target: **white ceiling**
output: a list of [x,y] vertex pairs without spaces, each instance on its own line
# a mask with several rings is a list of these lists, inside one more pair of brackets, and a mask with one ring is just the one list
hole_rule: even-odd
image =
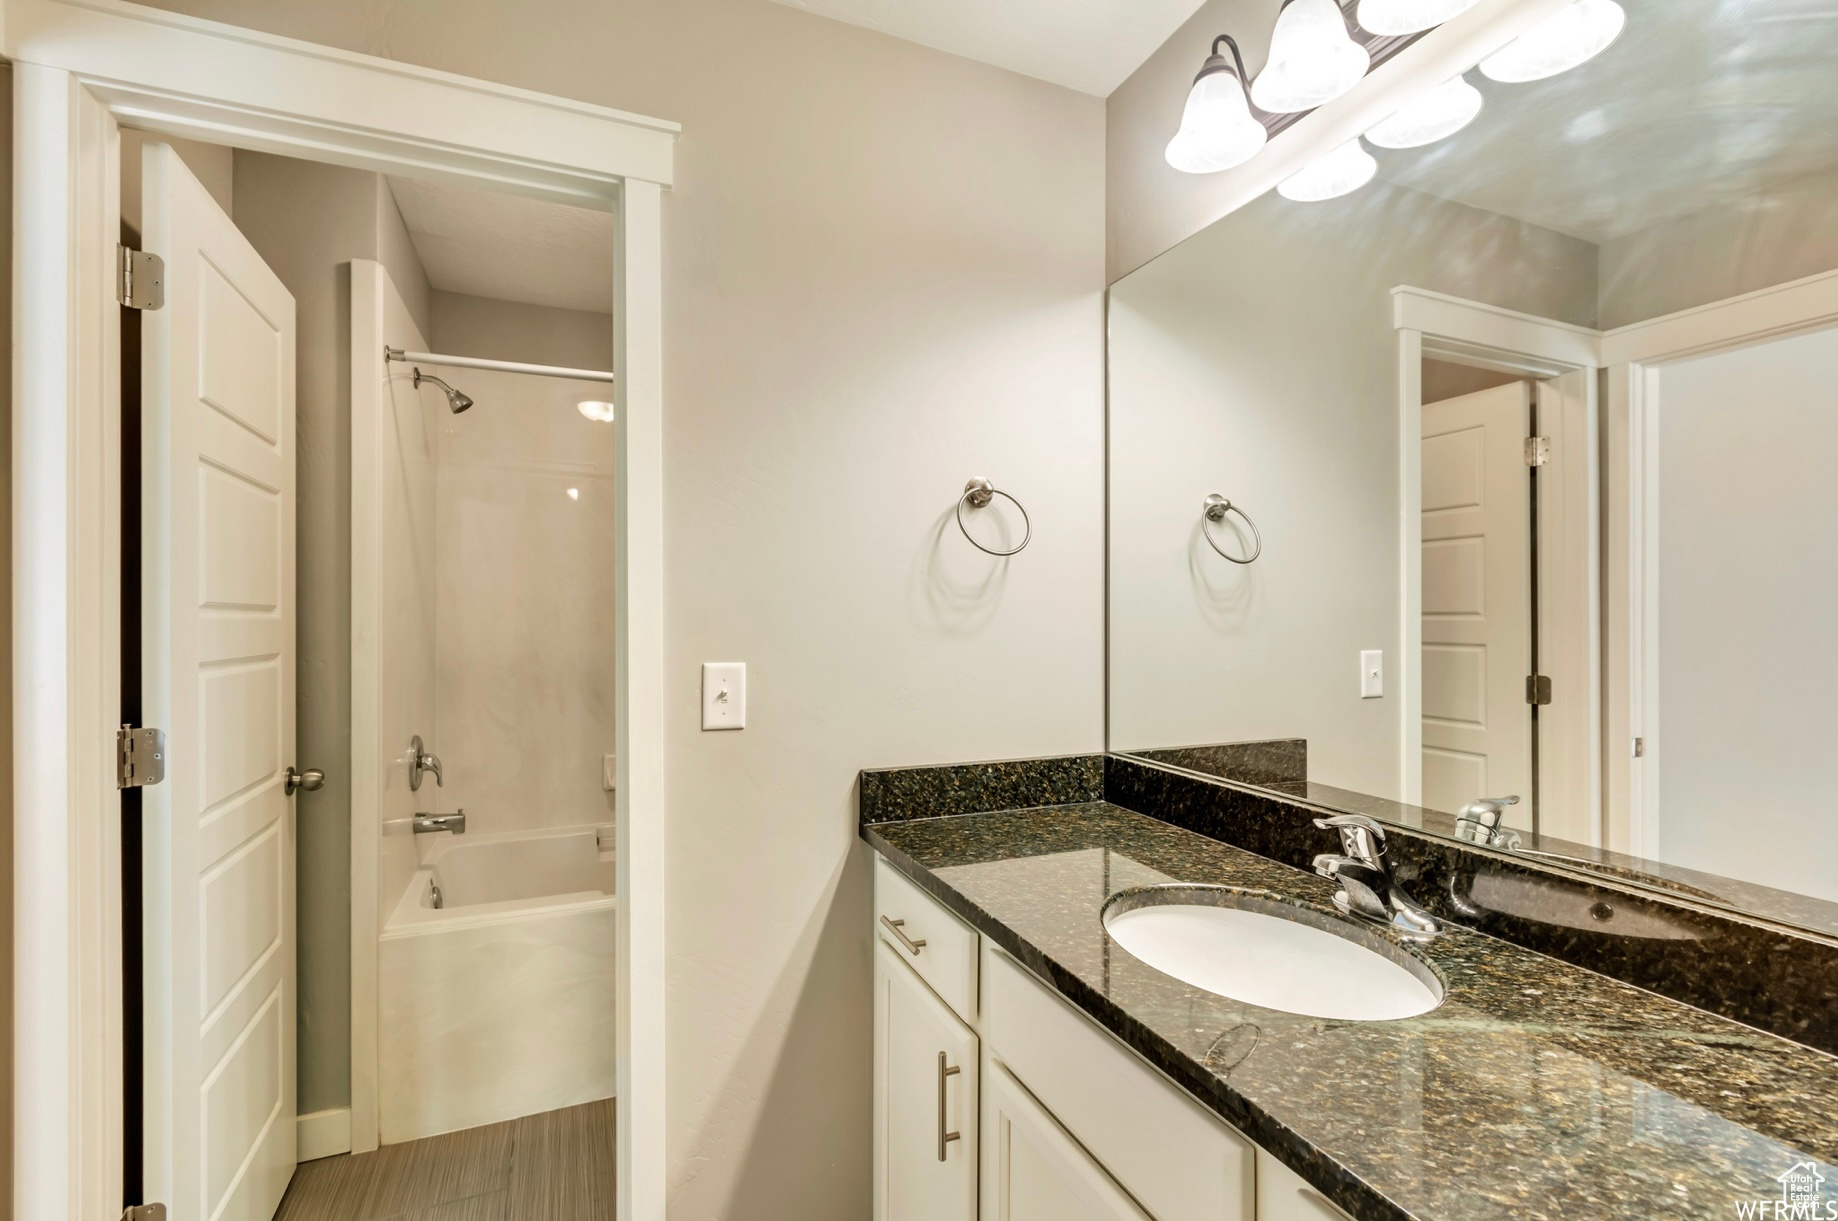
[[1620,0],[1629,15],[1623,34],[1607,51],[1583,66],[1547,80],[1523,85],[1497,85],[1476,72],[1467,74],[1487,98],[1481,117],[1456,136],[1419,150],[1377,151],[1382,178],[1599,243],[1679,217],[1748,200],[1764,188],[1838,165],[1838,12],[1828,0]]
[[777,2],[1102,97],[1108,96],[1200,7],[1202,0],[775,0]]
[[614,225],[611,213],[592,211],[466,186],[389,175],[388,182],[433,289],[544,306],[608,313],[612,311]]

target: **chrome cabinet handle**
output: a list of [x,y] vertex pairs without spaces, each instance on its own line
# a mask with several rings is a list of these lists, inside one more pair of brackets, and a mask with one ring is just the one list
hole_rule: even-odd
[[307,769],[299,772],[291,765],[284,770],[284,795],[291,797],[297,791],[317,791],[323,786],[324,772],[319,769]]
[[961,1132],[947,1131],[947,1079],[962,1072],[959,1066],[947,1066],[947,1054],[941,1050],[938,1054],[938,1114],[937,1125],[938,1135],[937,1158],[940,1162],[946,1161],[948,1143],[961,1140]]
[[879,920],[902,944],[908,951],[916,957],[927,943],[924,938],[916,939],[909,938],[903,930],[905,919],[891,920],[883,914]]

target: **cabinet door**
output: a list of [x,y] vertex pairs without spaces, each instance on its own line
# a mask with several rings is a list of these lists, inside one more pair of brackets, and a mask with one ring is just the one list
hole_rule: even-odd
[[1350,1221],[1346,1214],[1331,1203],[1298,1175],[1261,1147],[1256,1154],[1257,1192],[1256,1221]]
[[976,1207],[978,1040],[908,966],[898,960],[884,943],[877,943],[875,977],[875,1215],[878,1221],[975,1221]]
[[998,1061],[986,1060],[983,1082],[982,1221],[1151,1221],[1148,1217],[1073,1140],[1052,1117]]

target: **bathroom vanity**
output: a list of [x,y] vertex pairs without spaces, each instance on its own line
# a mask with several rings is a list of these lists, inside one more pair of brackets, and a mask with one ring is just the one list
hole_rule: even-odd
[[[875,1216],[883,1221],[917,1218],[1294,1221],[1414,1219],[1734,1216],[1738,1202],[1779,1196],[1776,1177],[1805,1160],[1824,1167],[1838,1155],[1838,1064],[1828,1054],[1443,918],[1441,933],[1423,941],[1336,912],[1333,882],[1186,827],[1181,811],[1138,812],[1102,798],[1142,793],[1151,763],[1096,758],[1063,762],[1085,780],[1027,793],[928,789],[925,777],[971,768],[864,774],[862,835],[874,857]],[[1135,957],[1106,928],[1118,908],[1177,885],[1225,904],[1291,912],[1308,927],[1335,930],[1392,961],[1414,963],[1433,984],[1438,1003],[1421,1015],[1382,1022],[1301,1016],[1198,988]],[[1273,801],[1244,820],[1269,827],[1304,809]],[[1225,782],[1181,776],[1179,782],[1264,801]],[[1718,937],[1684,915],[1680,940]],[[1321,837],[1303,817],[1294,833]]]

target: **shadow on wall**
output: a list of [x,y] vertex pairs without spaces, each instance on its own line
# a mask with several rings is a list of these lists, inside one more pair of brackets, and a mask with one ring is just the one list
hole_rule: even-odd
[[[915,555],[911,583],[915,620],[944,636],[970,636],[992,624],[1006,588],[1009,560],[985,554],[969,543],[960,533],[954,506],[938,516]],[[1013,546],[1008,523],[1003,521],[984,538],[984,544],[1000,550]]]
[[[839,1185],[860,1181],[871,1165],[872,1101],[867,1091],[811,1091],[811,1081],[868,1079],[871,1073],[873,1025],[862,1020],[861,1004],[842,1001],[872,994],[871,849],[856,838],[824,895],[817,901],[739,1052],[728,1061],[735,1066],[772,1065],[757,1106],[738,1109],[761,1117],[742,1142],[746,1153],[719,1207],[707,1213],[732,1221],[766,1221],[830,1215],[842,1194]],[[695,1136],[684,1164],[691,1172],[670,1186],[673,1204],[702,1172],[719,1173],[714,1152],[734,1148],[736,1135],[722,1130],[721,1111]],[[727,1096],[740,1080],[730,1072],[717,1093]],[[854,1133],[854,1138],[840,1144],[831,1138],[833,1133]],[[856,809],[852,776],[850,814]]]
[[[1242,629],[1251,619],[1257,609],[1258,581],[1256,571],[1250,565],[1235,565],[1216,554],[1205,538],[1203,520],[1196,513],[1196,521],[1188,541],[1188,561],[1195,604],[1207,625],[1219,633],[1231,633]],[[1250,541],[1241,529],[1237,543],[1245,548],[1243,554],[1250,554]]]

